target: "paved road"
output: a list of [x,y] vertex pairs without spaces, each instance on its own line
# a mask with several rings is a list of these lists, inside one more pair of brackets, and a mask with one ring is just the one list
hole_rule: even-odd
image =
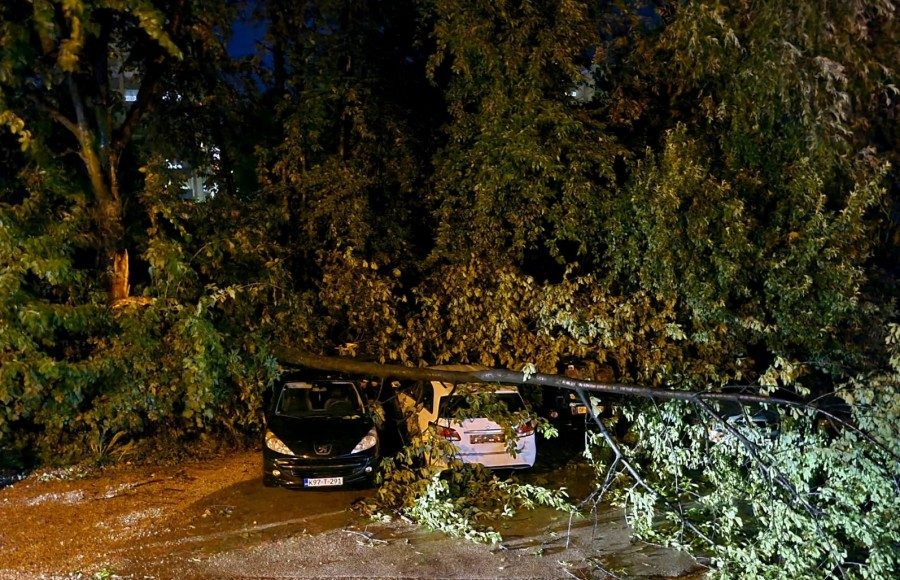
[[[516,520],[496,524],[506,540],[499,546],[485,546],[425,531],[402,522],[367,523],[348,509],[356,500],[371,495],[374,491],[294,491],[266,488],[261,485],[259,452],[241,452],[176,466],[119,469],[89,474],[37,474],[0,490],[0,578],[81,578],[114,576],[133,578],[518,578],[606,578],[609,571],[622,578],[696,576],[696,566],[687,555],[632,541],[621,511],[610,510],[593,519],[569,520],[568,516],[551,511],[523,512]],[[551,471],[548,476],[570,477],[563,470]]]
[[497,524],[506,539],[500,546],[485,546],[432,533],[401,522],[375,523],[362,521],[346,508],[372,491],[305,492],[263,488],[256,477],[239,483],[201,500],[202,513],[187,526],[153,541],[166,547],[166,556],[153,561],[134,559],[134,567],[120,569],[125,575],[163,577],[178,571],[178,575],[198,577],[345,578],[442,578],[465,579],[496,578],[548,578],[663,577],[689,577],[697,568],[687,555],[632,541],[621,510],[610,510],[594,518],[574,518],[548,510],[522,513],[514,520]]

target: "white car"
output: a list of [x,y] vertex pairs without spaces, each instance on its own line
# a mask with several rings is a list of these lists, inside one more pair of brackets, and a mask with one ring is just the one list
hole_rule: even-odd
[[[514,450],[512,454],[502,428],[495,422],[485,417],[472,417],[461,420],[454,419],[455,412],[461,408],[469,408],[466,394],[493,393],[496,398],[504,403],[511,414],[526,410],[526,405],[516,387],[479,384],[454,384],[437,381],[417,383],[414,389],[398,393],[398,399],[406,416],[409,430],[427,436],[438,436],[452,442],[462,462],[479,463],[489,468],[502,469],[519,469],[533,467],[536,457],[536,440],[533,427],[527,423],[517,426]],[[433,366],[437,370],[461,371],[486,370],[482,367],[457,365]]]

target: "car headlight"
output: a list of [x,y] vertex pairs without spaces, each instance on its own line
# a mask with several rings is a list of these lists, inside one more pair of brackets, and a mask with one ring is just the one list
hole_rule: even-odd
[[271,431],[267,429],[265,436],[265,445],[271,450],[284,455],[296,455]]
[[375,446],[378,440],[377,435],[375,428],[372,428],[362,439],[354,448],[351,452],[351,454],[356,453],[367,450]]

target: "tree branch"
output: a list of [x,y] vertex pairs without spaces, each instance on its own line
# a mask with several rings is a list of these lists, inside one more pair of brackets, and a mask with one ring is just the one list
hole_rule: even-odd
[[698,400],[696,404],[719,423],[742,444],[756,465],[763,477],[776,483],[786,491],[794,501],[800,505],[814,524],[819,535],[825,542],[833,557],[835,563],[842,576],[846,578],[846,573],[840,562],[839,552],[821,526],[820,521],[823,514],[808,502],[788,479],[786,475],[771,461],[767,462],[760,455],[758,446],[749,440],[733,426],[701,400]]
[[808,410],[826,416],[859,435],[895,460],[900,461],[900,457],[876,439],[849,422],[806,402],[762,395],[700,391],[682,391],[618,383],[610,383],[571,378],[563,375],[531,374],[501,369],[462,371],[451,371],[426,367],[412,367],[400,365],[365,362],[354,359],[318,355],[292,348],[283,346],[275,348],[275,355],[282,362],[319,369],[356,374],[417,380],[431,380],[452,383],[494,383],[564,388],[574,391],[584,391],[604,394],[632,396],[655,400],[675,400],[704,404],[709,401],[724,401],[775,405]]
[[38,109],[48,115],[72,134],[80,144],[81,140],[80,130],[78,125],[66,116],[58,109],[35,97],[32,97],[31,100]]
[[130,142],[141,120],[150,108],[161,76],[161,63],[162,57],[152,62],[143,76],[136,100],[129,109],[125,119],[115,132],[112,145],[115,151],[121,153]]
[[[147,68],[144,72],[142,80],[135,103],[130,107],[125,119],[114,135],[112,146],[119,155],[130,142],[142,118],[151,108],[162,74],[162,66],[166,58],[164,52],[148,63]],[[178,2],[171,16],[171,25],[166,33],[174,40],[180,30],[185,3],[183,0]]]
[[77,85],[72,75],[69,75],[67,79],[69,94],[76,116],[76,123],[83,133],[86,129],[86,125],[83,100]]
[[76,112],[77,121],[73,121],[56,108],[39,99],[34,99],[33,102],[38,109],[44,112],[66,129],[74,136],[80,149],[78,153],[84,163],[90,179],[93,192],[102,203],[109,203],[113,201],[108,185],[105,181],[101,159],[94,147],[95,146],[90,129],[86,126],[81,98],[74,81],[70,78],[69,86]]
[[694,401],[700,398],[707,400],[723,400],[750,403],[776,404],[794,407],[807,407],[805,403],[766,396],[737,393],[721,393],[698,391],[678,391],[644,386],[602,382],[571,378],[566,376],[535,373],[527,376],[521,372],[499,369],[463,371],[450,371],[428,367],[412,367],[400,365],[372,363],[351,359],[318,355],[284,346],[275,348],[275,355],[282,362],[324,370],[419,380],[434,380],[451,383],[476,382],[542,386],[563,388],[575,391],[579,390],[608,394],[634,396],[664,400]]
[[711,545],[715,545],[715,542],[705,534],[690,521],[681,516],[681,510],[675,508],[667,498],[658,492],[643,479],[629,460],[624,454],[621,448],[611,435],[605,426],[594,411],[582,389],[575,389],[584,405],[588,408],[591,418],[599,430],[604,439],[616,455],[616,462],[621,462],[632,478],[638,485],[661,499],[664,505],[671,511],[679,514],[682,524],[686,526],[701,538]]

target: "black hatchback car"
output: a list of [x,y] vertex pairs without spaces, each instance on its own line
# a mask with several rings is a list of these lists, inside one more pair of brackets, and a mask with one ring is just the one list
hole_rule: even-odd
[[371,485],[380,455],[379,435],[374,423],[367,411],[358,386],[352,379],[338,376],[304,374],[284,374],[274,392],[266,416],[266,429],[263,450],[263,483],[270,487],[280,486],[294,488],[324,488],[348,485]]

